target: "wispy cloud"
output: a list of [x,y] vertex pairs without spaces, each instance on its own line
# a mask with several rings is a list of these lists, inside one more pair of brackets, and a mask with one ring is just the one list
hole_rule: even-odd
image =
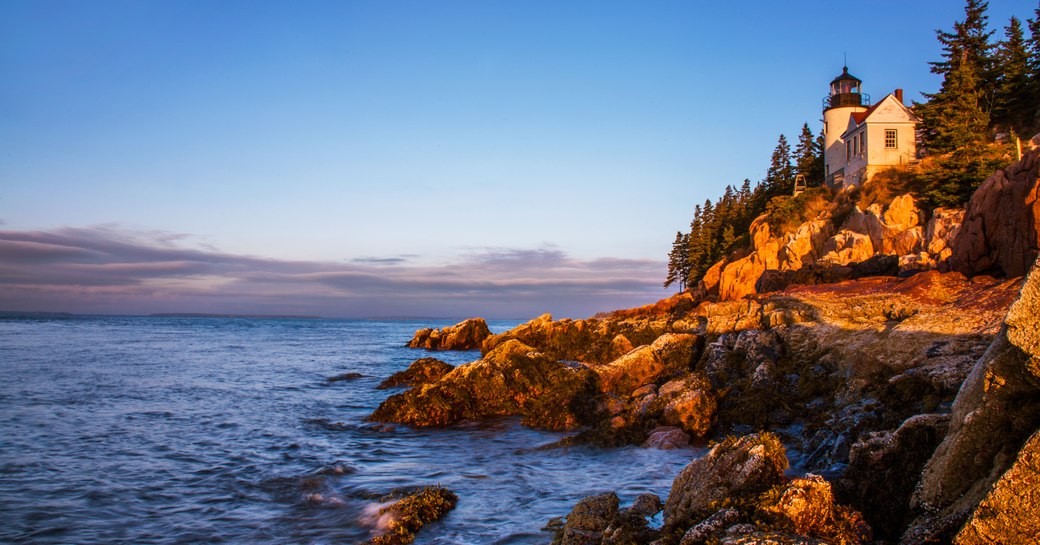
[[46,231],[0,231],[0,309],[116,313],[188,312],[222,312],[304,314],[357,317],[387,315],[526,317],[546,312],[579,318],[600,311],[651,302],[664,295],[659,286],[664,264],[658,261],[611,258],[580,260],[549,244],[537,249],[509,248],[467,248],[455,262],[436,266],[409,265],[418,255],[360,257],[345,263],[279,260],[220,252],[207,245],[196,249],[185,246],[193,237],[172,233],[131,231],[112,225],[87,228],[63,228]]

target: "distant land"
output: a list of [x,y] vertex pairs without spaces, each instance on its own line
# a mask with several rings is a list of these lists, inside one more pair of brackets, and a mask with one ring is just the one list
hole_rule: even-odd
[[173,317],[196,318],[238,318],[261,319],[323,319],[323,316],[309,315],[288,315],[266,314],[233,314],[211,313],[154,313],[147,316],[150,317]]

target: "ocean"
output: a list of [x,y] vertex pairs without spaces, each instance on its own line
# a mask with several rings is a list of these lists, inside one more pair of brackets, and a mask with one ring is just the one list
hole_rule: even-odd
[[[328,544],[360,543],[373,535],[361,516],[387,493],[437,483],[459,494],[458,508],[418,534],[417,544],[547,544],[552,537],[541,528],[553,517],[565,515],[583,496],[616,490],[624,506],[645,491],[666,498],[671,481],[685,464],[703,452],[696,449],[664,451],[635,448],[542,448],[565,435],[523,428],[515,418],[466,423],[445,429],[422,429],[372,424],[364,420],[393,391],[375,389],[383,379],[421,357],[432,356],[456,365],[480,358],[478,352],[431,352],[403,347],[417,328],[450,326],[450,321],[376,321],[362,320],[0,315],[0,543],[78,544],[283,543]],[[363,375],[355,380],[330,382],[326,379],[346,372]],[[493,332],[505,331],[516,322],[490,322]]]

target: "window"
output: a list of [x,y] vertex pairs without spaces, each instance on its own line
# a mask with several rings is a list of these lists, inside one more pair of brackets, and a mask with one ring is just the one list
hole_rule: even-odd
[[860,144],[859,155],[863,156],[866,152],[866,141],[867,133],[864,131],[860,136]]
[[852,154],[851,149],[852,151],[852,142],[847,140],[846,145],[846,160],[852,159],[851,158]]
[[885,129],[885,149],[895,149],[898,147],[897,142],[897,129]]

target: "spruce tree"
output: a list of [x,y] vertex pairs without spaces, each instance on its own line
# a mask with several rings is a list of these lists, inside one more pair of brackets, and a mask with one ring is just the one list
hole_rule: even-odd
[[773,152],[765,180],[765,201],[773,197],[790,193],[793,187],[794,175],[790,146],[785,136],[781,133],[776,147]]
[[1030,37],[1028,41],[1028,64],[1030,75],[1030,90],[1028,94],[1034,109],[1032,121],[1032,125],[1029,130],[1024,136],[1028,137],[1033,133],[1040,130],[1040,6],[1034,11],[1034,18],[1027,20],[1027,24],[1030,30]]
[[992,118],[993,125],[1001,129],[1011,129],[1018,135],[1023,135],[1032,128],[1036,107],[1035,97],[1031,96],[1033,90],[1029,70],[1029,54],[1027,50],[1020,21],[1015,17],[1011,17],[1009,24],[1005,29],[1005,38],[998,45],[995,57],[999,75],[994,95]]
[[663,285],[666,289],[667,288],[678,281],[679,292],[685,290],[687,269],[686,264],[688,251],[687,244],[687,236],[680,231],[676,233],[676,237],[668,256],[668,266],[667,275]]
[[964,22],[955,22],[953,32],[936,31],[943,48],[944,61],[930,63],[932,72],[944,76],[939,92],[925,95],[929,102],[916,105],[915,110],[920,118],[925,146],[931,153],[947,153],[963,147],[978,145],[986,140],[989,121],[987,93],[991,93],[992,63],[990,52],[989,38],[992,32],[986,31],[986,10],[989,4],[975,0],[967,0]]
[[823,144],[822,135],[816,138],[806,122],[802,128],[794,154],[796,173],[803,175],[810,186],[815,186],[821,184],[823,180],[823,165],[822,152]]

